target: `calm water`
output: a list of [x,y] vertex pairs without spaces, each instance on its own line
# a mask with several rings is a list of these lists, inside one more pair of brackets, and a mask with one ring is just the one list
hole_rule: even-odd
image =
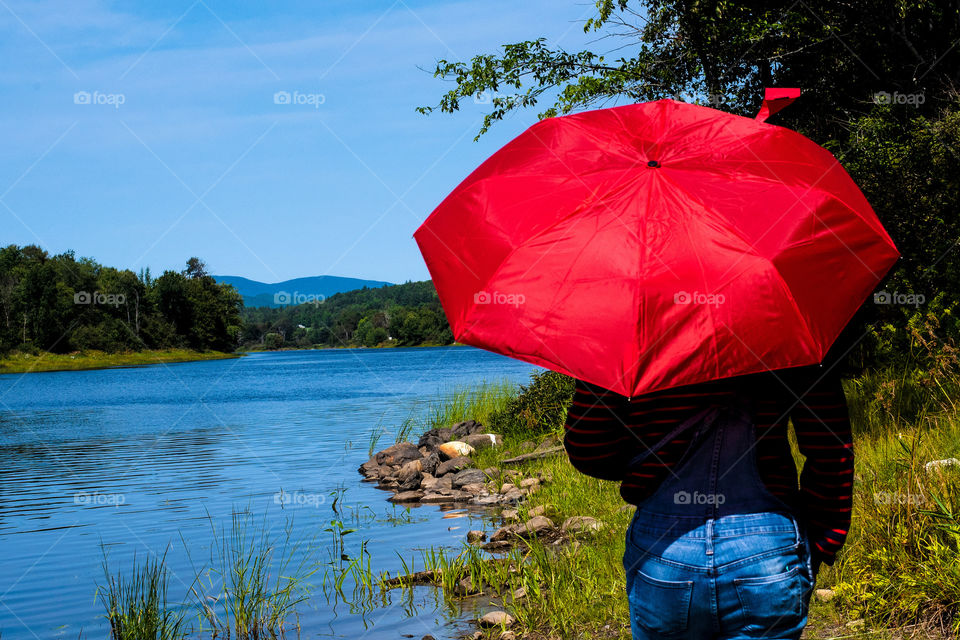
[[[432,545],[459,546],[478,514],[459,517],[434,505],[397,510],[384,500],[389,494],[361,481],[355,469],[367,459],[371,436],[380,426],[392,429],[458,385],[506,379],[524,382],[534,367],[469,347],[449,348],[257,353],[241,359],[79,372],[0,375],[0,633],[3,639],[104,638],[109,635],[95,589],[103,580],[104,551],[113,570],[166,550],[172,601],[185,602],[187,589],[201,568],[210,565],[213,529],[231,521],[231,513],[248,511],[276,537],[289,528],[297,540],[311,540],[306,552],[311,561],[324,562],[336,556],[329,527],[334,515],[330,493],[343,490],[340,508],[346,525],[360,530],[345,537],[347,555],[356,555],[361,540],[367,540],[374,570],[399,571],[397,553]],[[411,601],[394,592],[386,606],[370,610],[325,598],[319,588],[299,609],[301,637],[396,638],[403,633],[452,637],[458,624],[441,606],[433,589],[418,588]],[[393,442],[389,435],[381,439],[378,449]],[[187,609],[195,622],[195,606]]]

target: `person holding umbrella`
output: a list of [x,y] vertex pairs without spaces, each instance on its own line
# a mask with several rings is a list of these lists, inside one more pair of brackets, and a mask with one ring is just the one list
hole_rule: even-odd
[[[628,398],[578,379],[567,419],[564,443],[573,467],[590,476],[620,482],[622,498],[638,506],[626,536],[624,562],[633,638],[799,638],[806,623],[808,606],[819,564],[830,564],[846,538],[850,520],[853,474],[853,452],[847,408],[839,377],[830,367],[811,366],[685,386]],[[799,450],[806,458],[799,484],[787,436],[787,419],[793,421]]]
[[[846,354],[837,338],[900,255],[860,190],[832,154],[800,134],[765,121],[799,96],[799,89],[769,89],[755,119],[668,99],[582,112],[538,121],[482,163],[442,201],[414,234],[456,340],[570,375],[578,381],[564,440],[572,464],[585,473],[621,482],[622,497],[639,507],[627,534],[624,562],[634,638],[799,638],[819,564],[830,563],[846,539],[850,515],[853,455],[846,407],[835,363]],[[799,482],[786,437],[790,420],[806,460]]]

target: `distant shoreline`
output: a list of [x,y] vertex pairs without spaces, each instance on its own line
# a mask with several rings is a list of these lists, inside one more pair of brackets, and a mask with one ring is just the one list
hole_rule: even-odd
[[77,352],[68,354],[41,353],[37,355],[17,352],[0,358],[0,375],[22,373],[89,370],[119,367],[125,367],[224,359],[241,357],[243,353],[203,352],[181,349],[167,349],[120,353],[109,353],[98,351]]
[[241,352],[243,353],[265,353],[287,351],[339,350],[354,349],[382,349],[405,348],[426,348],[449,347],[464,347],[469,345],[455,342],[450,344],[431,344],[409,345],[381,344],[373,347],[359,346],[325,346],[303,347],[284,347],[273,349],[248,349]]

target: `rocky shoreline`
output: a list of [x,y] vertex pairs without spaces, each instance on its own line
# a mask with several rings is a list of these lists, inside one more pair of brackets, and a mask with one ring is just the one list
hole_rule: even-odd
[[[547,515],[548,508],[541,505],[528,510],[517,507],[528,497],[553,480],[549,472],[525,473],[517,469],[503,467],[560,453],[564,449],[556,439],[549,437],[538,444],[531,442],[520,444],[520,454],[501,460],[500,467],[477,468],[472,457],[478,450],[503,447],[501,435],[486,432],[483,424],[470,419],[447,428],[431,429],[422,435],[417,443],[401,442],[376,453],[357,469],[366,482],[377,483],[378,487],[392,493],[388,500],[400,504],[475,505],[499,510],[502,525],[490,534],[476,529],[466,533],[466,541],[492,553],[509,551],[512,547],[534,538],[557,547],[578,537],[600,529],[601,523],[590,516],[571,516],[558,526]],[[515,637],[506,629],[513,624],[513,618],[503,611],[489,611],[475,622],[481,627],[499,627],[505,631],[499,637],[505,640]],[[429,570],[388,580],[391,586],[415,583],[427,584],[436,583],[439,577]],[[455,590],[459,596],[480,595],[467,581]],[[472,636],[478,638],[484,634],[478,631]]]

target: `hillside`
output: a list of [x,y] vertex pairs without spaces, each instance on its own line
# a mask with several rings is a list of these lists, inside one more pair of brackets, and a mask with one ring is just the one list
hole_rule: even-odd
[[388,282],[326,275],[297,278],[275,283],[265,283],[238,276],[213,276],[218,283],[232,285],[243,298],[245,307],[268,307],[275,308],[323,300],[338,293],[365,288],[377,288],[393,284]]

